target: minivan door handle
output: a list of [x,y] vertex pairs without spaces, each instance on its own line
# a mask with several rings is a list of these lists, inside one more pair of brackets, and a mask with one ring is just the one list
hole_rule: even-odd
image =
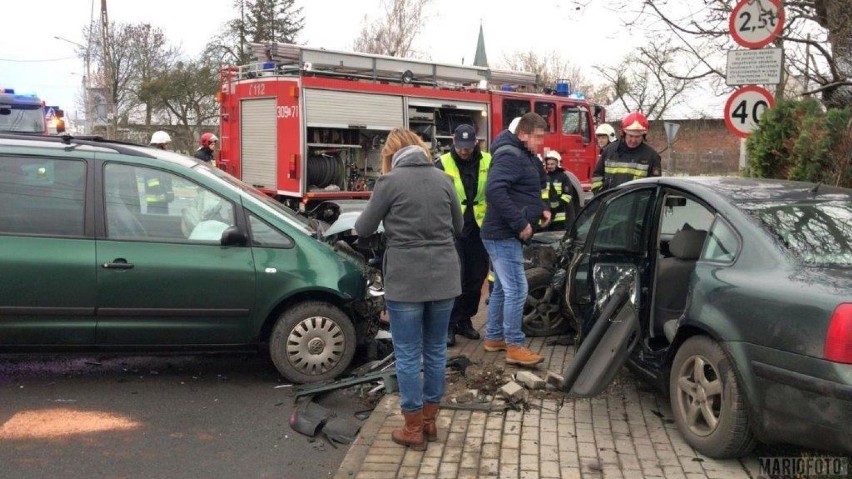
[[105,263],[102,266],[103,268],[108,269],[132,269],[135,265],[131,263],[128,263],[126,259],[122,258],[116,258],[113,262]]

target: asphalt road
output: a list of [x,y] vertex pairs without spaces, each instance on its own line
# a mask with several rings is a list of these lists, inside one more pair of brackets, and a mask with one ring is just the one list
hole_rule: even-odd
[[[287,422],[294,403],[290,388],[276,388],[281,381],[272,364],[262,357],[231,356],[173,357],[137,356],[0,357],[0,478],[191,478],[314,478],[331,477],[349,449],[345,444],[335,448],[322,438],[311,439],[292,430]],[[326,394],[319,402],[345,418],[366,407],[355,390],[338,391]]]

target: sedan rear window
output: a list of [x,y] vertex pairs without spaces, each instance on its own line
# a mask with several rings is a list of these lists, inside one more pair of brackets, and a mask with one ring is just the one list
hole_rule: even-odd
[[757,205],[749,210],[780,243],[799,260],[806,264],[822,266],[843,265],[852,265],[852,201],[830,201],[808,203]]

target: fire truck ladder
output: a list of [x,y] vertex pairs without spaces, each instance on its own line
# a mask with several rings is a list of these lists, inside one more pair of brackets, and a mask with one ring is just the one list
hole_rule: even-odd
[[474,86],[482,87],[482,80],[492,85],[507,85],[533,87],[537,86],[537,78],[534,73],[494,69],[472,66],[443,64],[426,61],[380,55],[329,50],[284,43],[252,43],[252,51],[262,66],[260,72],[294,73],[298,72],[347,77],[367,80],[399,82],[408,84]]

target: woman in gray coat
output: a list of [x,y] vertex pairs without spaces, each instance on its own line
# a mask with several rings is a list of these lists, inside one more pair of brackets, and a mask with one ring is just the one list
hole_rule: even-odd
[[461,293],[459,261],[454,244],[454,237],[461,232],[463,221],[459,200],[449,177],[432,164],[426,146],[415,132],[397,128],[390,133],[382,150],[383,170],[385,174],[377,181],[370,200],[354,227],[361,238],[372,235],[383,220],[387,246],[383,266],[386,306],[389,316],[405,427],[392,432],[394,442],[419,450],[425,449],[425,442],[438,439],[435,421],[443,394],[447,351],[446,344],[448,323],[455,297]]

